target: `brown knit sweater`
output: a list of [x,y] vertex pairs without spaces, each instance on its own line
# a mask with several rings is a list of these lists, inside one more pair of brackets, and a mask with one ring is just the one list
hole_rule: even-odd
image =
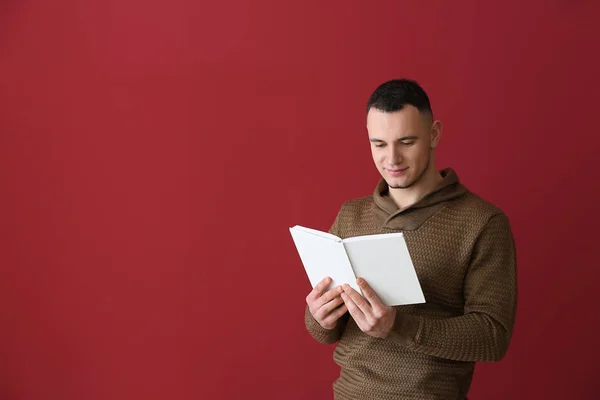
[[341,368],[340,375],[333,386],[336,399],[414,399],[431,400],[466,399],[476,361],[498,361],[505,355],[511,338],[517,303],[516,266],[515,247],[508,219],[502,211],[466,189],[451,168],[442,171],[443,183],[435,190],[410,207],[400,211],[388,196],[385,181],[381,180],[372,195],[345,202],[329,231],[343,238],[362,235],[403,231],[427,303],[398,307],[394,329],[386,339],[374,338],[362,332],[347,312],[338,322],[336,328],[329,330],[322,328],[305,308],[305,321],[308,331],[319,342],[329,344],[338,342],[334,352],[334,360]]

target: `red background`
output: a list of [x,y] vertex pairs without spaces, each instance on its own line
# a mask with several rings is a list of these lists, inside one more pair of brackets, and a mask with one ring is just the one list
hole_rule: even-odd
[[435,113],[445,124],[438,167],[452,166],[470,189],[500,206],[510,216],[518,245],[520,302],[513,343],[503,362],[478,366],[471,394],[473,399],[596,399],[600,392],[598,286],[598,138],[600,11],[595,1],[417,2],[234,1],[224,2],[106,0],[6,1],[0,2],[0,174],[1,178],[0,331],[0,398],[8,400],[59,399],[328,399],[338,370],[331,359],[332,347],[317,344],[303,329],[303,306],[309,285],[287,229],[295,223],[327,230],[343,200],[371,193],[378,177],[370,157],[364,124],[364,104],[374,87],[388,78],[406,76],[418,80],[430,94]]

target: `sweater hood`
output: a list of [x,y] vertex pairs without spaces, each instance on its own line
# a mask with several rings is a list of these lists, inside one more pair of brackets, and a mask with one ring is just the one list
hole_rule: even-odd
[[427,219],[437,211],[449,203],[449,201],[460,198],[468,193],[467,189],[460,181],[455,171],[449,167],[440,171],[443,180],[434,190],[425,195],[409,207],[399,210],[397,206],[389,195],[389,188],[384,178],[379,181],[373,193],[373,199],[378,208],[386,214],[384,227],[392,229],[416,229]]

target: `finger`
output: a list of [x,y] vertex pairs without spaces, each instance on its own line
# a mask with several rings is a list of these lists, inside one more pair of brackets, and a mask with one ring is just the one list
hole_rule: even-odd
[[358,293],[352,288],[348,284],[343,285],[344,292],[348,297],[352,299],[353,303],[365,314],[371,313],[371,308],[370,306],[363,296]]
[[331,282],[331,278],[330,277],[326,277],[317,283],[317,284],[309,294],[307,297],[307,302],[314,300],[320,297],[327,288]]
[[325,323],[333,325],[334,323],[348,311],[347,306],[343,304],[328,315],[325,319]]
[[340,295],[349,312],[360,327],[365,319],[365,315],[352,298],[345,292]]
[[317,306],[320,307],[336,298],[339,298],[340,294],[344,291],[343,290],[341,286],[338,286],[326,292],[317,299],[316,302]]
[[338,296],[333,299],[329,301],[322,305],[318,311],[318,313],[322,315],[324,317],[326,317],[339,306],[344,303],[340,296]]
[[366,281],[362,278],[358,278],[357,283],[359,286],[365,297],[373,308],[382,309],[384,308],[384,305],[379,298],[375,292]]

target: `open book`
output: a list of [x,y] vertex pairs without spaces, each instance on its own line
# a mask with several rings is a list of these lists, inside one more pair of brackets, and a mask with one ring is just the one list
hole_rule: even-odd
[[402,233],[395,233],[360,236],[343,239],[329,233],[300,226],[295,226],[289,229],[294,242],[313,289],[319,281],[328,276],[333,279],[330,288],[346,283],[359,293],[363,294],[356,282],[357,277],[363,277],[385,305],[391,306],[424,303],[424,296]]

